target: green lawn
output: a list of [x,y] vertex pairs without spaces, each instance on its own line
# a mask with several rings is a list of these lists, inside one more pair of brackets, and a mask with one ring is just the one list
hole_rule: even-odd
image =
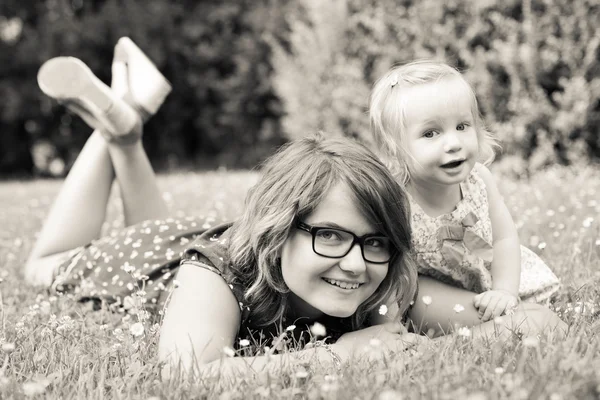
[[[161,381],[156,359],[156,327],[145,325],[145,336],[133,336],[129,329],[136,321],[121,314],[94,312],[40,289],[25,286],[19,273],[61,181],[0,182],[0,294],[2,299],[0,342],[0,399],[36,396],[40,398],[87,398],[96,399],[141,398],[276,398],[403,399],[424,398],[455,399],[563,399],[600,397],[600,324],[595,316],[600,297],[600,168],[552,168],[524,182],[498,178],[502,191],[519,229],[521,241],[542,256],[562,280],[562,289],[553,306],[572,328],[565,341],[550,342],[544,337],[524,342],[518,340],[477,342],[458,336],[424,345],[415,353],[397,355],[377,364],[353,363],[339,376],[322,368],[288,367],[275,376],[254,376],[249,373],[234,381],[204,382]],[[243,203],[243,195],[257,175],[247,172],[224,172],[205,174],[174,174],[160,177],[160,185],[176,216],[211,212],[226,218],[238,215]],[[117,198],[110,203],[110,223],[105,226],[106,233],[122,225]]]

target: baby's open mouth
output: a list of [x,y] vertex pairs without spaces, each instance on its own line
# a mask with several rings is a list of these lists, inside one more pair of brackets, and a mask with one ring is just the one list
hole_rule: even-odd
[[454,161],[441,165],[442,168],[449,168],[447,169],[455,168],[461,165],[465,160],[457,160],[455,161]]

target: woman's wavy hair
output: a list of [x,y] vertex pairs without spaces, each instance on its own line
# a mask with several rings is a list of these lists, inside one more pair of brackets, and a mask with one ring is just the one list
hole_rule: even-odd
[[464,91],[458,95],[464,94],[471,98],[471,110],[478,138],[479,148],[479,161],[487,165],[495,159],[496,150],[500,147],[491,132],[486,128],[480,112],[474,90],[461,73],[456,69],[443,62],[428,60],[418,60],[402,65],[394,66],[376,82],[371,93],[369,105],[369,115],[372,135],[382,158],[388,167],[401,183],[407,184],[410,179],[408,166],[406,161],[412,158],[404,146],[404,138],[406,125],[405,104],[411,100],[404,95],[403,88],[435,82],[450,77],[458,78],[464,85]]
[[289,289],[283,279],[280,261],[281,250],[292,229],[297,218],[302,219],[312,213],[332,188],[341,183],[347,185],[359,210],[377,230],[388,236],[397,250],[389,265],[388,273],[375,293],[361,305],[351,319],[353,329],[357,329],[365,323],[368,314],[385,302],[394,299],[398,304],[400,315],[404,314],[415,294],[417,273],[415,264],[408,255],[411,238],[409,208],[405,192],[384,165],[369,149],[348,139],[325,139],[321,133],[286,144],[264,163],[262,177],[248,193],[243,216],[231,227],[229,250],[229,270],[236,280],[248,288],[245,294],[249,304],[252,321],[259,326],[279,322],[286,311]]

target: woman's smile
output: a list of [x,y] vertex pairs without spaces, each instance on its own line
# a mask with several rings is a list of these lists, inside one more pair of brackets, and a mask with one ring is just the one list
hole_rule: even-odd
[[354,290],[359,288],[363,283],[359,282],[355,282],[343,280],[337,280],[323,277],[322,280],[331,285],[346,290]]

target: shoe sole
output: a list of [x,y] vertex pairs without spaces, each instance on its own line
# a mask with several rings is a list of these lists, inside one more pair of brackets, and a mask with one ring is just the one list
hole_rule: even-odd
[[47,95],[61,102],[73,100],[79,100],[88,101],[98,108],[102,112],[106,112],[113,105],[113,100],[110,95],[106,90],[102,90],[105,85],[95,77],[86,65],[77,58],[69,57],[58,57],[50,60],[43,64],[38,73],[38,83],[42,91]]
[[135,112],[122,100],[112,94],[110,88],[97,78],[85,64],[77,58],[69,57],[56,57],[43,64],[38,73],[38,83],[42,91],[47,95],[64,104],[96,129],[107,131],[116,136],[127,134],[137,122]]

